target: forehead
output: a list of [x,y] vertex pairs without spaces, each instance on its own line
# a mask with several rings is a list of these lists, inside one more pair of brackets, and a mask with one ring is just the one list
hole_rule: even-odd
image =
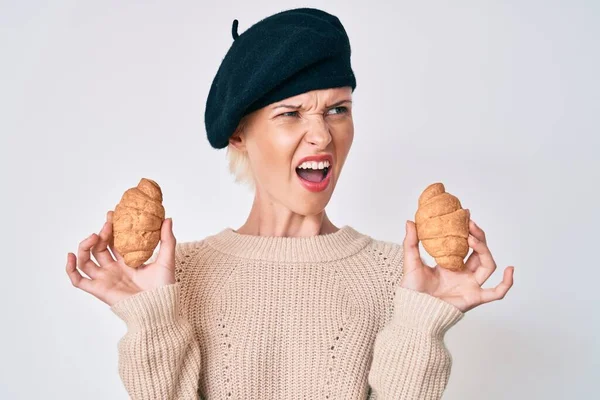
[[298,104],[318,101],[320,102],[337,99],[343,97],[351,98],[352,92],[351,87],[347,86],[348,87],[331,88],[314,90],[303,93],[298,95],[292,96],[277,102],[273,103],[275,105],[284,103],[287,104]]

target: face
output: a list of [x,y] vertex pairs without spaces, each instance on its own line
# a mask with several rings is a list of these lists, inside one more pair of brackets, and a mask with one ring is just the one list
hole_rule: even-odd
[[[354,133],[352,113],[352,91],[350,87],[344,87],[311,91],[271,104],[248,115],[244,130],[233,135],[230,142],[241,150],[247,151],[259,195],[281,204],[296,213],[304,215],[312,215],[322,212],[331,197],[352,144]],[[329,156],[329,166],[326,179],[322,179],[325,170],[297,169],[303,158],[308,156]]]

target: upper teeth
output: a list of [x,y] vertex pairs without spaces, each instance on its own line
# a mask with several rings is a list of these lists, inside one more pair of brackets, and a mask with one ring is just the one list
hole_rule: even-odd
[[330,164],[328,160],[321,162],[312,161],[308,161],[304,162],[297,167],[297,168],[308,169],[308,168],[313,169],[323,169],[330,166]]

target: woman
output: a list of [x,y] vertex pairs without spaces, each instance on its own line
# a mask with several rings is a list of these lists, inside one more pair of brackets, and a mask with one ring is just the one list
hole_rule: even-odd
[[[236,230],[229,228],[201,240],[177,244],[169,218],[162,224],[160,252],[142,268],[129,269],[112,245],[111,211],[99,235],[94,234],[79,244],[78,258],[68,253],[67,272],[75,286],[109,304],[112,311],[126,322],[129,330],[119,343],[119,374],[132,399],[260,399],[440,399],[449,378],[452,359],[443,342],[445,332],[475,306],[503,298],[511,286],[513,267],[506,268],[503,281],[494,289],[480,288],[496,268],[483,231],[471,221],[469,243],[473,250],[464,272],[454,272],[422,264],[414,222],[408,220],[403,245],[373,239],[347,225],[336,227],[325,212],[353,141],[352,96],[356,83],[350,64],[350,47],[345,30],[336,17],[318,9],[301,8],[273,14],[238,36],[236,20],[232,32],[234,40],[215,77],[207,101],[205,119],[209,143],[217,149],[227,147],[231,172],[255,189],[255,199],[246,222]],[[89,259],[92,253],[100,266]],[[82,277],[76,267],[90,277]]]

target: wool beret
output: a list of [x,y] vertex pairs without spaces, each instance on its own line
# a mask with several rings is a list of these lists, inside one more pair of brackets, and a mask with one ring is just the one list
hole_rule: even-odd
[[229,139],[244,116],[269,104],[312,90],[350,86],[354,92],[356,81],[350,62],[351,49],[346,31],[337,17],[319,9],[311,8],[297,8],[279,12],[261,20],[246,30],[240,36],[237,32],[238,20],[233,20],[232,31],[233,42],[221,63],[211,85],[206,103],[205,114],[205,124],[208,140],[212,147],[218,149],[227,147]]

